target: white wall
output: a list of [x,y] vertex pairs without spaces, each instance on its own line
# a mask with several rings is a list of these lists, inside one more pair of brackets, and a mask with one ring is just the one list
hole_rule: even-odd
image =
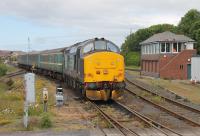
[[191,60],[191,72],[192,80],[196,80],[196,81],[200,82],[200,57],[192,57]]
[[186,47],[186,49],[194,49],[193,44],[194,43],[185,43]]

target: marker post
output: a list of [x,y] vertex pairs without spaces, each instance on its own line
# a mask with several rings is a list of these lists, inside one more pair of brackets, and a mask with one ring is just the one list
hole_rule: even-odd
[[47,88],[43,88],[43,103],[44,107],[43,108],[44,112],[47,112],[48,102],[48,93]]

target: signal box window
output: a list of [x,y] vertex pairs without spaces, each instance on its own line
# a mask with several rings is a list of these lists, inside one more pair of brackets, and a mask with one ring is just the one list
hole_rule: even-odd
[[181,48],[182,44],[180,43],[178,43],[178,52],[181,52]]
[[173,43],[173,52],[178,52],[178,50],[177,43]]
[[165,43],[161,43],[161,52],[164,53],[165,51]]
[[170,43],[166,43],[166,52],[168,52],[169,54],[170,50]]

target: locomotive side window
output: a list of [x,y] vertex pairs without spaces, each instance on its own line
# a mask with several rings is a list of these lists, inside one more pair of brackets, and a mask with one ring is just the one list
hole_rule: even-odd
[[70,64],[68,66],[69,70],[73,70],[74,68],[74,55],[69,55],[69,60],[68,64]]
[[109,42],[107,44],[107,50],[110,51],[115,52],[119,52],[118,46],[117,48],[114,44],[113,44]]
[[94,46],[93,43],[90,43],[84,47],[83,53],[87,53],[94,50]]
[[95,50],[106,50],[106,42],[104,41],[95,41]]
[[69,55],[65,54],[65,69],[68,69],[68,56]]

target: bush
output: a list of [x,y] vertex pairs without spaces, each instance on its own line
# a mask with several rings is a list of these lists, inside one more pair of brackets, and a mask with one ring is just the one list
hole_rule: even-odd
[[29,117],[30,116],[39,116],[43,111],[42,112],[42,107],[40,106],[36,107],[34,106],[30,106],[28,110]]
[[140,52],[128,52],[128,53],[125,58],[126,64],[126,66],[132,65],[137,66],[141,65],[140,64]]
[[48,113],[44,113],[42,114],[41,123],[41,128],[48,128],[52,127],[52,122],[50,118],[50,115]]
[[0,64],[0,76],[4,76],[6,74],[7,70],[7,68],[5,64]]

